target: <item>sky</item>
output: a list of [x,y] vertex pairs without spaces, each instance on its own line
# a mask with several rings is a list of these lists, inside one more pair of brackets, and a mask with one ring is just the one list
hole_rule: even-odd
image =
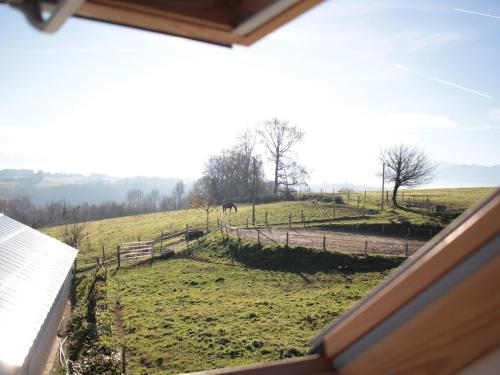
[[0,168],[24,168],[57,172],[102,173],[114,176],[149,176],[196,178],[202,173],[207,157],[233,145],[238,134],[247,127],[254,127],[273,117],[287,120],[306,132],[305,138],[297,148],[297,158],[310,169],[312,183],[333,182],[376,184],[379,167],[377,156],[380,149],[398,143],[414,145],[425,151],[433,161],[492,166],[500,162],[500,2],[493,0],[415,1],[397,0],[328,0],[250,47],[226,48],[159,34],[72,18],[55,35],[42,34],[31,28],[20,13],[0,4]]

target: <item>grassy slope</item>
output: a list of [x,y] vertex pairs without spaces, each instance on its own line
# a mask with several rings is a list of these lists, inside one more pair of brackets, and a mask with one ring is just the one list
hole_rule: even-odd
[[[88,235],[80,249],[77,265],[81,268],[94,263],[95,258],[102,255],[101,246],[105,246],[106,258],[115,257],[116,247],[120,242],[135,241],[139,237],[146,239],[155,238],[161,231],[172,232],[183,230],[187,224],[193,227],[205,227],[205,213],[200,210],[181,210],[89,222],[87,228]],[[377,193],[369,192],[367,208],[372,210],[365,219],[360,219],[356,201],[356,192],[350,195],[354,197],[350,207],[337,206],[334,210],[334,205],[330,203],[310,201],[281,202],[257,205],[257,219],[259,223],[264,223],[265,212],[268,211],[268,220],[270,224],[283,224],[288,222],[288,217],[291,213],[293,221],[298,223],[303,209],[306,220],[319,224],[325,223],[332,219],[335,211],[337,224],[350,224],[367,222],[372,223],[387,223],[397,221],[397,216],[406,216],[412,224],[438,223],[436,219],[414,212],[399,210],[393,213],[389,210],[381,212],[376,210],[375,201],[378,197]],[[425,192],[441,198],[444,202],[464,202],[467,207],[476,202],[490,192],[492,188],[475,188],[471,189],[443,189],[429,190]],[[238,212],[225,217],[234,225],[245,225],[247,217],[251,217],[251,205],[239,205]],[[210,213],[210,224],[214,229],[217,219],[221,215],[220,208]],[[58,237],[61,228],[55,227],[44,230],[50,235]],[[425,190],[415,190],[410,193],[419,194]],[[404,193],[409,194],[410,190]]]
[[[488,187],[480,187],[478,188],[457,188],[435,189],[400,189],[398,193],[398,199],[401,199],[403,192],[406,201],[409,197],[422,200],[428,198],[434,203],[449,205],[453,207],[466,209],[479,201],[496,188]],[[374,204],[380,202],[380,192],[367,192],[367,199]],[[354,193],[350,195],[356,200],[358,195],[363,199],[363,193]],[[391,196],[392,191],[389,191],[389,198]]]
[[328,323],[366,294],[400,263],[401,259],[382,257],[365,257],[303,249],[285,249],[269,246],[262,249],[253,244],[244,244],[240,250],[233,241],[231,250],[215,235],[210,235],[192,249],[191,258],[158,261],[153,264],[123,269],[110,279],[109,288],[110,304],[118,306],[115,332],[122,332],[114,338],[128,347],[127,357],[128,369],[131,373],[174,373],[269,361],[306,354],[310,347],[310,340]]

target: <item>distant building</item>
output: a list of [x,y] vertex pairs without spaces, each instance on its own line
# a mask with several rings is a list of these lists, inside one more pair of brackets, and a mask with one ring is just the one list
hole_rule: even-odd
[[70,289],[72,274],[72,265],[77,254],[77,250],[40,232],[18,222],[0,213],[0,375],[23,374],[40,374],[43,370],[54,342]]

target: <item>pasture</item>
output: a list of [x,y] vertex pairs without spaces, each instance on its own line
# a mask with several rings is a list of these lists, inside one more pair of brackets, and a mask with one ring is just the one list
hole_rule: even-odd
[[[284,246],[277,243],[263,243],[259,245],[253,240],[243,238],[240,244],[234,234],[227,240],[216,230],[209,234],[180,247],[175,255],[162,259],[125,264],[118,270],[109,270],[106,278],[100,270],[99,280],[89,273],[77,277],[73,305],[73,315],[68,348],[78,374],[108,373],[117,374],[122,371],[121,353],[125,354],[126,372],[134,374],[176,373],[270,361],[307,354],[311,340],[323,328],[368,293],[405,260],[400,256],[354,254],[347,246],[344,252],[305,247]],[[378,210],[375,203],[366,203],[366,217],[360,216],[357,204],[339,205],[318,200],[265,203],[257,206],[257,223],[263,225],[266,211],[269,224],[287,227],[290,214],[294,219],[292,225],[298,233],[306,230],[301,219],[303,211],[308,232],[329,228],[330,222],[352,228],[357,224],[394,223],[402,214],[413,225],[436,222],[436,218],[408,210]],[[89,222],[86,227],[87,237],[79,253],[78,268],[84,270],[95,264],[95,258],[102,256],[101,245],[105,248],[106,258],[114,258],[117,244],[122,242],[154,238],[161,232],[174,232],[182,230],[187,226],[201,228],[205,225],[205,216],[202,210],[180,210],[175,211]],[[211,214],[210,229],[216,229],[218,218],[244,227],[251,212],[251,205],[238,205],[238,212],[224,216],[215,209]],[[470,201],[487,194],[486,190],[470,192]],[[57,236],[59,228],[50,228],[46,232]]]
[[[357,196],[363,199],[364,193],[351,193],[349,205],[335,205],[334,203],[311,200],[286,201],[262,204],[256,206],[257,225],[264,225],[266,213],[269,225],[287,225],[290,215],[292,219],[292,226],[302,226],[301,219],[302,212],[308,226],[319,227],[331,224],[350,226],[365,223],[369,224],[398,223],[403,217],[409,224],[439,226],[444,224],[439,217],[429,216],[413,210],[397,209],[393,212],[390,208],[380,211],[376,203],[380,196],[378,192],[368,192],[364,219],[362,208],[358,207]],[[205,228],[206,218],[204,211],[192,209],[156,213],[87,222],[86,236],[79,250],[77,265],[78,269],[85,269],[95,264],[95,259],[102,256],[102,248],[104,248],[106,258],[110,259],[116,256],[116,248],[119,243],[134,241],[138,239],[152,239],[158,236],[161,231],[168,233],[184,230],[187,224],[192,228]],[[445,204],[463,202],[464,209],[471,206],[492,191],[492,188],[470,188],[462,189],[405,190],[405,194],[427,194]],[[218,219],[223,219],[235,226],[246,226],[247,219],[251,222],[251,204],[238,204],[238,212],[222,215],[221,207],[216,207],[210,212],[209,219],[210,230],[216,229]],[[60,237],[61,227],[44,228],[44,232],[56,238]],[[344,198],[347,202],[347,195],[343,194]]]
[[382,257],[367,257],[338,253],[329,253],[302,248],[285,249],[278,246],[265,246],[261,248],[252,243],[243,243],[241,249],[234,240],[229,247],[215,234],[204,238],[194,245],[189,253],[180,257],[122,269],[108,281],[109,306],[117,306],[113,312],[115,346],[126,346],[127,371],[136,374],[174,373],[262,362],[303,355],[309,350],[311,339],[324,327],[372,289],[402,262],[402,258]]

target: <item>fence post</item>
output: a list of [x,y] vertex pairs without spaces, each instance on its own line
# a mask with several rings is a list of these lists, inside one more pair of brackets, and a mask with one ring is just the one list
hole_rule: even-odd
[[326,250],[326,237],[324,234],[323,239],[323,250],[327,251]]
[[258,245],[260,245],[260,231],[261,230],[257,229],[257,235]]
[[408,258],[408,243],[406,243],[405,246],[405,257]]
[[266,209],[265,216],[265,221],[266,227],[269,227],[268,222],[268,212]]
[[368,245],[368,241],[366,239],[365,241],[365,256],[367,256]]
[[118,244],[117,249],[117,266],[119,270],[120,267],[120,247]]
[[336,218],[336,204],[334,204],[333,219],[334,221]]
[[347,200],[349,206],[350,203],[350,193],[348,190],[347,195]]
[[226,223],[225,226],[226,239],[229,240],[228,233],[228,228]]
[[75,258],[74,265],[74,272],[73,270],[74,275],[76,275],[77,269],[77,258]]
[[105,259],[105,254],[104,245],[102,245],[102,261],[104,265]]
[[160,251],[163,250],[163,231],[161,231],[160,244]]
[[185,236],[185,240],[187,245],[188,251],[189,249],[189,227],[187,223],[186,225]]
[[289,245],[289,233],[287,230],[286,235],[286,246],[288,249]]
[[288,227],[290,230],[291,226],[291,214],[289,214]]
[[151,254],[151,264],[153,263],[154,255],[154,241],[153,243],[152,241],[150,250]]
[[304,212],[305,211],[301,210],[301,219],[302,223],[304,226],[305,228],[305,221]]
[[237,231],[238,243],[241,244],[241,240],[239,232],[239,228],[237,228]]
[[217,218],[217,228],[220,228],[220,220],[221,219]]
[[360,198],[358,194],[357,199],[357,205],[359,208],[360,204]]

